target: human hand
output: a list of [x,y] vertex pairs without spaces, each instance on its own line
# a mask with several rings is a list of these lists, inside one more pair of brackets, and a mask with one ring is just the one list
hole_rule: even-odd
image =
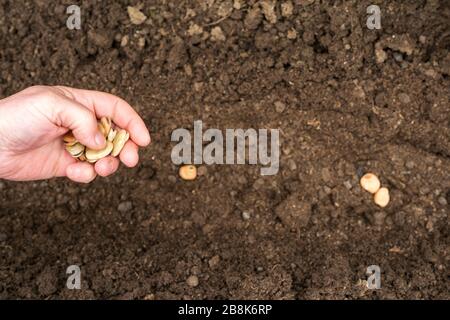
[[0,101],[0,178],[18,181],[25,181],[46,179],[65,176],[74,181],[84,183],[90,183],[98,175],[105,177],[116,172],[119,166],[119,160],[110,156],[100,160],[95,165],[84,162],[80,162],[70,156],[63,146],[62,136],[71,129],[76,139],[89,148],[99,150],[105,147],[106,141],[102,134],[98,131],[97,118],[105,116],[111,118],[113,122],[130,133],[130,139],[124,147],[119,157],[126,166],[133,167],[137,165],[139,159],[138,152],[138,146],[145,147],[150,143],[150,135],[143,121],[127,102],[113,95],[101,92],[77,89],[59,86],[54,87],[44,86],[35,86],[26,89],[14,95]]

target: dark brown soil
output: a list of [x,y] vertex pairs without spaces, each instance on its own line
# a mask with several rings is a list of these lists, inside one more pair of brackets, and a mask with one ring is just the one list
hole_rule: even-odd
[[[83,186],[62,179],[31,183],[0,182],[0,298],[90,298],[201,299],[205,298],[298,299],[382,298],[449,299],[450,129],[450,2],[446,0],[372,1],[345,1],[293,0],[293,16],[282,17],[280,0],[276,8],[276,20],[263,14],[257,1],[241,1],[242,9],[227,9],[234,1],[82,1],[82,31],[66,29],[66,7],[74,1],[4,1],[0,2],[0,98],[35,84],[63,85],[107,91],[122,96],[135,106],[151,129],[154,144],[142,152],[140,166],[131,170],[123,168],[115,176]],[[281,168],[277,176],[260,177],[259,166],[207,165],[206,173],[193,182],[182,182],[170,159],[172,130],[180,127],[193,128],[193,120],[202,120],[210,128],[279,128],[281,132]],[[360,189],[357,178],[366,171],[375,172],[391,191],[392,202],[385,210],[374,205],[369,194]],[[74,263],[82,267],[82,290],[66,290],[66,268]],[[369,30],[366,26],[366,8],[374,2],[382,9],[382,30]],[[367,266],[380,265],[382,289],[369,291],[364,285]],[[126,5],[140,5],[149,19],[144,25],[131,25]],[[219,26],[226,38],[211,40],[211,30]],[[199,286],[191,288],[185,280],[195,274],[199,280]],[[204,28],[201,34],[190,34],[193,23]],[[385,61],[376,63],[377,54],[387,54]],[[250,220],[242,219],[242,211],[250,213]],[[128,44],[121,46],[123,36],[129,36]]]

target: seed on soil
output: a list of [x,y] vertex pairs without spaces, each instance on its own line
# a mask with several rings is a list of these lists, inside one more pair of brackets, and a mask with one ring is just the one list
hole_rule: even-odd
[[116,130],[110,118],[106,117],[102,117],[98,123],[98,129],[107,140],[105,148],[101,150],[93,150],[86,147],[84,145],[77,141],[72,132],[68,132],[63,138],[66,150],[70,153],[72,157],[76,158],[80,161],[85,162],[94,163],[110,154],[115,157],[119,155],[125,144],[129,139],[129,133],[125,130],[118,128]]
[[192,275],[187,278],[186,283],[189,285],[187,286],[193,287],[197,287],[199,284],[199,280],[197,276],[193,275]]
[[375,193],[374,198],[374,203],[383,208],[387,206],[390,200],[389,190],[387,188],[383,187],[384,188],[381,188]]
[[185,165],[181,167],[180,166],[179,173],[180,177],[184,180],[186,180],[188,181],[196,179],[197,175],[197,168],[193,165]]
[[366,173],[360,180],[361,187],[365,190],[373,194],[374,194],[379,190],[381,185],[380,181],[377,176],[371,173]]

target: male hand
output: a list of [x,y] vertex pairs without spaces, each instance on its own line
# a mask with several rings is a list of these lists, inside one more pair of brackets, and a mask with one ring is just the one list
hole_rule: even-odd
[[116,125],[130,132],[130,139],[124,147],[119,157],[126,166],[133,167],[137,165],[139,159],[137,146],[144,147],[150,143],[150,135],[143,121],[128,103],[113,95],[101,92],[62,87],[35,86],[24,90],[0,101],[0,178],[19,181],[39,180],[65,176],[74,181],[84,183],[90,183],[98,175],[105,177],[116,172],[119,166],[119,160],[111,156],[100,160],[95,165],[77,161],[66,151],[61,137],[71,129],[76,139],[89,148],[98,150],[105,147],[106,141],[102,134],[98,131],[97,120],[104,116],[110,117]]

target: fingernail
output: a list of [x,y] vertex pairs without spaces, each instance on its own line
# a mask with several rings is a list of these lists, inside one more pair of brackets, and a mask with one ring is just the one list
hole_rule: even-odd
[[105,142],[105,138],[101,133],[97,133],[95,136],[95,143],[99,146],[104,146]]

